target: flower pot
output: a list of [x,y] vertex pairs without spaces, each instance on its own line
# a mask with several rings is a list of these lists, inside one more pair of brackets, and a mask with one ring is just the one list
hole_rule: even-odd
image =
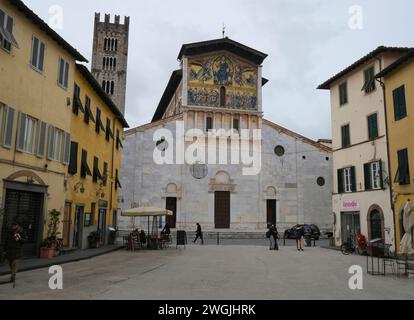
[[55,255],[56,253],[54,248],[51,248],[43,247],[41,248],[40,249],[40,258],[43,259],[51,259],[56,256]]

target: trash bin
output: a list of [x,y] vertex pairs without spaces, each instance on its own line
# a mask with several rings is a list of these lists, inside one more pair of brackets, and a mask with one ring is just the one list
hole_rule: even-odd
[[111,245],[115,245],[117,234],[117,230],[111,227],[107,229],[109,230],[108,240],[108,244]]

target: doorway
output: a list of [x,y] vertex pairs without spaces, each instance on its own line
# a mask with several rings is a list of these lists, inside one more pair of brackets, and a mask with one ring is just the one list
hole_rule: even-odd
[[215,194],[215,228],[218,229],[230,229],[230,220],[231,215],[230,210],[231,209],[230,204],[230,192],[216,191]]
[[104,245],[106,241],[106,237],[107,219],[107,210],[102,208],[99,209],[98,222],[98,227],[97,231],[100,233],[101,237],[101,245]]
[[63,226],[63,231],[62,235],[63,241],[63,246],[65,247],[69,247],[70,243],[70,235],[71,219],[71,215],[72,205],[70,202],[66,202],[65,205],[64,213]]
[[81,249],[82,247],[82,237],[83,219],[84,207],[82,206],[76,206],[75,211],[74,231],[73,236],[73,247]]
[[177,210],[177,198],[173,197],[168,197],[166,200],[166,209],[171,211],[173,212],[173,216],[167,216],[166,221],[169,225],[171,229],[175,229],[176,228]]
[[40,243],[42,239],[43,223],[43,211],[44,195],[43,193],[29,192],[20,190],[6,189],[5,202],[5,213],[2,228],[2,242],[3,244],[11,223],[15,220],[19,221],[26,233],[27,239],[23,246],[23,256],[37,256]]
[[342,212],[341,215],[341,235],[342,243],[344,243],[348,242],[348,238],[351,237],[355,237],[356,233],[361,230],[360,229],[360,213],[358,212]]
[[277,221],[276,210],[277,203],[276,200],[267,200],[267,223],[276,226]]

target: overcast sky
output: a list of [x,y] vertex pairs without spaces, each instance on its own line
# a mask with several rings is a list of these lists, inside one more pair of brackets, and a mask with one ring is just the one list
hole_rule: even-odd
[[[263,105],[265,118],[306,136],[315,139],[331,137],[329,92],[316,90],[318,85],[379,45],[400,46],[414,46],[412,13],[414,9],[414,3],[410,0],[334,0],[266,0],[262,1],[244,0],[216,0],[202,1],[180,0],[86,0],[24,0],[46,22],[50,21],[49,9],[56,4],[63,8],[63,28],[57,31],[86,57],[90,60],[92,47],[94,12],[117,14],[130,16],[131,20],[126,112],[126,119],[132,127],[150,122],[171,74],[179,65],[176,59],[182,44],[221,38],[222,24],[226,25],[226,36],[270,55],[263,63],[263,76],[271,80],[263,89]],[[356,5],[362,9],[362,21],[358,12],[351,10]]]

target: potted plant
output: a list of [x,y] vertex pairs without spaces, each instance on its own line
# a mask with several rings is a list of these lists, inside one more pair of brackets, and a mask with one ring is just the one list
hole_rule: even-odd
[[46,239],[42,242],[40,250],[40,258],[50,259],[56,256],[60,253],[61,247],[61,240],[56,237],[60,234],[58,231],[60,220],[60,212],[54,209],[49,213],[50,217],[48,228],[48,234]]
[[99,232],[95,231],[93,233],[92,231],[88,237],[89,248],[99,248],[101,244],[101,236]]

